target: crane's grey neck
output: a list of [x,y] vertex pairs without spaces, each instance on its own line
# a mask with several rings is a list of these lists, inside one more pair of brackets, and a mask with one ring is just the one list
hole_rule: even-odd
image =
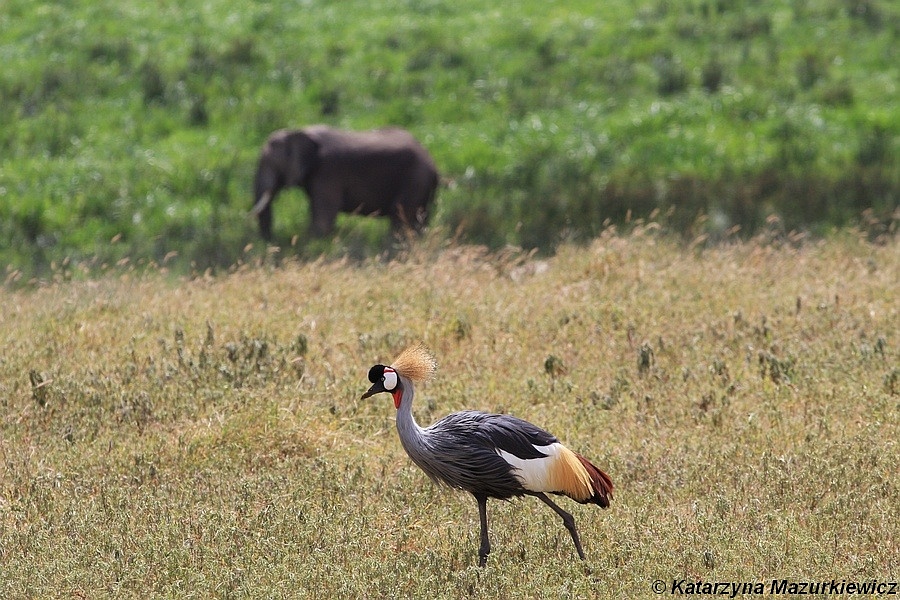
[[456,488],[473,490],[476,482],[468,472],[469,466],[464,466],[466,459],[466,452],[453,452],[452,448],[448,448],[448,439],[452,447],[453,434],[441,429],[440,424],[444,421],[439,421],[435,424],[422,429],[416,422],[412,413],[412,403],[414,395],[414,384],[407,378],[400,376],[400,381],[403,389],[396,419],[396,424],[401,442],[410,459],[435,483],[448,485]]
[[416,423],[412,413],[412,405],[414,394],[414,386],[411,380],[401,375],[399,377],[403,389],[399,408],[397,409],[396,424],[400,439],[407,453],[415,459],[417,454],[416,450],[421,446],[423,431],[421,427]]

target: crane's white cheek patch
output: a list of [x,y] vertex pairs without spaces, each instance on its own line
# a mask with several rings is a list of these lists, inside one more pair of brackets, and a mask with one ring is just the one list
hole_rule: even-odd
[[551,484],[554,464],[556,463],[560,444],[556,443],[548,446],[533,446],[540,452],[547,456],[541,458],[523,459],[501,449],[497,449],[498,454],[507,462],[515,468],[514,474],[522,484],[525,489],[536,492],[554,491]]
[[383,386],[386,391],[393,391],[397,386],[398,381],[396,372],[390,369],[386,368],[383,374]]

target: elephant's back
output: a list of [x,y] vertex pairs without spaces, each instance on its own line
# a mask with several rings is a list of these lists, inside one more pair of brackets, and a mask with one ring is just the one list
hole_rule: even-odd
[[303,129],[310,138],[329,148],[346,150],[351,149],[363,150],[367,152],[409,149],[414,147],[424,151],[424,149],[415,137],[407,130],[396,126],[391,126],[365,131],[356,131],[339,129],[324,125],[313,125]]
[[357,164],[374,164],[372,160],[379,162],[383,160],[399,168],[409,168],[413,165],[423,165],[437,177],[437,171],[434,161],[428,152],[410,132],[402,128],[392,126],[364,131],[353,131],[337,129],[323,125],[316,125],[305,129],[311,138],[320,143],[320,157],[338,161],[362,161]]

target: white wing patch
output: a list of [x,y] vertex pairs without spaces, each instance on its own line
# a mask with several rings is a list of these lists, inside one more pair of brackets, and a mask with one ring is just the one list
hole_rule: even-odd
[[547,456],[542,458],[524,459],[518,457],[501,449],[497,449],[498,454],[507,462],[515,468],[514,474],[522,484],[525,489],[536,492],[546,492],[559,491],[552,489],[553,467],[557,461],[562,446],[559,442],[545,446],[532,445],[536,450]]
[[525,489],[534,492],[562,493],[580,502],[589,499],[593,494],[590,476],[577,455],[558,442],[544,446],[534,445],[534,448],[546,456],[541,458],[523,459],[499,449],[496,452],[515,469],[514,474]]

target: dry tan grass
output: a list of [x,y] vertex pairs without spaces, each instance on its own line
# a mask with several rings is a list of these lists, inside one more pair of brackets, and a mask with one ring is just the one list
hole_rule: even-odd
[[[897,245],[871,246],[851,236],[797,245],[754,242],[687,249],[647,228],[625,238],[610,234],[588,247],[566,248],[545,261],[512,252],[494,256],[476,248],[419,246],[401,260],[360,264],[325,262],[241,268],[228,275],[184,281],[134,273],[3,293],[1,374],[0,595],[7,597],[75,596],[268,597],[636,597],[648,595],[652,580],[765,581],[776,579],[887,578],[898,575],[900,504],[900,362],[898,356],[900,255]],[[579,562],[564,529],[550,510],[531,500],[490,504],[493,551],[487,570],[475,569],[478,527],[474,499],[436,488],[406,459],[393,428],[393,408],[386,396],[360,402],[370,365],[389,362],[411,340],[421,338],[436,352],[440,370],[420,391],[414,411],[422,424],[461,407],[511,412],[549,429],[612,476],[617,492],[610,511],[568,504],[579,525],[589,561]]]

